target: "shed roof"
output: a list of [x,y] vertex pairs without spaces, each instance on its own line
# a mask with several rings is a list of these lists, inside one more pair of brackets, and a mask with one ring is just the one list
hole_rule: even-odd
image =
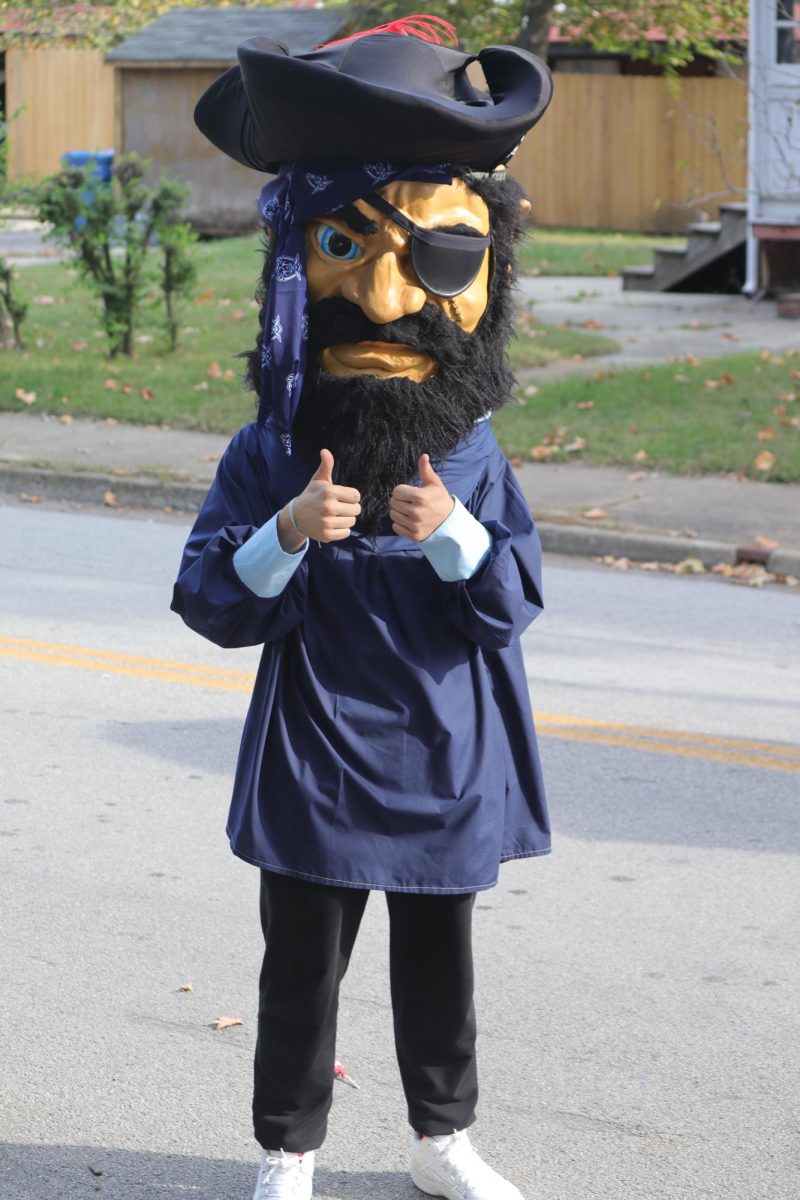
[[191,62],[236,63],[236,48],[247,38],[262,35],[283,42],[292,55],[310,52],[317,45],[333,39],[345,24],[348,14],[345,8],[224,8],[174,9],[124,41],[106,56],[106,62],[132,66],[142,63],[172,63]]

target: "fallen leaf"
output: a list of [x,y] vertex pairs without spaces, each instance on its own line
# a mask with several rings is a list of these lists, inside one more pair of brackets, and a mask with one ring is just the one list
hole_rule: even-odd
[[720,382],[726,384],[730,384],[735,382],[735,376],[729,372],[725,372],[721,377]]
[[248,306],[250,309],[259,310],[260,306],[258,301],[254,299],[248,300]]
[[246,315],[244,311],[237,309],[232,314],[232,318],[237,321],[244,320]]
[[589,400],[589,401],[578,402],[577,407],[579,410],[586,411],[593,409],[594,405],[593,401]]
[[530,457],[537,461],[546,460],[558,451],[558,447],[553,445],[536,445],[530,451]]
[[700,365],[701,359],[693,353],[690,353],[685,356],[685,362],[691,366],[696,366]]
[[208,304],[213,300],[215,293],[214,288],[210,288],[196,296],[196,303],[200,305]]
[[649,456],[647,451],[643,449],[639,449],[633,456],[635,461],[640,462],[646,461]]
[[754,539],[754,543],[764,549],[772,551],[780,547],[780,542],[776,540],[769,538],[759,534]]
[[77,341],[71,343],[71,348],[75,351],[79,352],[88,349],[88,343],[84,341]]
[[711,391],[716,390],[721,386],[721,380],[707,379],[704,382],[704,388]]
[[93,333],[93,337],[97,339],[98,338],[102,338],[106,336],[104,330],[95,330]]
[[231,306],[232,300],[226,297],[227,298],[220,298],[218,302],[219,306],[226,307]]
[[202,456],[200,460],[204,462],[219,462],[219,455],[210,453]]
[[800,370],[793,369],[789,371],[790,378],[800,379]]
[[604,323],[597,320],[591,318],[584,322],[584,328],[588,330],[596,330],[604,328]]
[[37,503],[41,502],[42,498],[41,494],[30,494],[22,491],[19,495],[19,499],[28,503]]
[[199,384],[195,385],[193,390],[200,391],[205,391],[209,390],[209,385],[207,381],[201,381]]
[[594,371],[591,377],[593,381],[601,381],[606,377],[606,373],[603,371]]
[[689,557],[679,562],[675,567],[675,574],[700,574],[705,573],[705,569],[704,565],[700,559],[693,557]]
[[511,467],[518,468],[524,464],[522,458],[518,456],[515,456],[509,459]]
[[793,391],[781,393],[779,395],[779,400],[784,403],[792,403],[796,401],[797,397],[797,393]]
[[213,360],[207,369],[207,375],[211,378],[217,379],[222,377],[223,372],[218,361],[217,360]]
[[758,431],[756,436],[758,441],[765,441],[772,440],[775,435],[775,429],[771,426],[767,426]]
[[140,334],[135,337],[135,341],[140,344],[147,344],[153,341],[153,335],[147,334]]
[[119,423],[117,419],[112,417],[108,417],[104,419],[103,423],[108,426],[115,426]]
[[215,1029],[219,1031],[236,1026],[243,1025],[243,1019],[236,1017],[219,1017],[215,1024]]
[[124,477],[129,475],[129,470],[120,467],[112,469],[112,475],[120,477]]
[[564,447],[565,452],[570,453],[580,452],[586,449],[587,445],[587,440],[581,436],[577,436],[573,441],[566,445]]
[[104,493],[103,501],[105,505],[111,507],[117,506],[118,502],[116,494],[113,491],[109,490]]
[[754,458],[754,465],[757,470],[764,472],[769,471],[775,463],[777,457],[772,452],[764,450]]
[[740,333],[736,332],[726,332],[721,335],[723,340],[730,341],[735,341],[742,340],[744,335]]
[[650,380],[652,377],[652,371],[642,371],[639,376],[644,380]]
[[774,407],[772,411],[774,415],[780,416],[784,416],[786,413],[786,404],[781,404]]
[[180,985],[178,989],[179,992],[187,993],[193,991],[193,985],[190,983],[185,983]]
[[681,383],[687,383],[691,382],[691,378],[683,374],[677,374],[673,376],[674,381]]
[[628,432],[632,434],[637,434],[640,432],[639,427],[631,424],[628,428]]
[[644,471],[637,471],[627,476],[629,481],[639,481],[647,477],[647,473]]
[[583,362],[584,358],[583,354],[576,353],[571,356],[571,360],[575,362]]
[[45,306],[53,305],[55,302],[54,297],[47,295],[34,296],[33,303],[38,305]]
[[112,378],[109,378],[105,380],[104,386],[106,390],[112,391],[116,391],[118,388],[118,384],[116,380]]
[[70,425],[74,423],[74,419],[72,415],[66,413],[59,416],[59,422],[65,425]]
[[760,353],[760,359],[763,361],[769,361],[771,355],[769,350],[765,348]]
[[133,387],[130,383],[123,383],[121,386],[121,390],[123,394],[127,395],[132,393]]
[[524,390],[524,396],[534,396],[538,394],[540,390],[538,386],[534,385],[527,385]]
[[37,394],[35,391],[25,391],[22,387],[15,390],[15,398],[27,405],[31,405],[36,402]]
[[590,519],[600,519],[608,517],[607,511],[600,507],[593,507],[583,513],[583,516]]
[[225,382],[231,382],[236,378],[236,374],[234,370],[230,368],[225,370],[222,377]]
[[148,402],[152,401],[155,397],[155,393],[153,389],[149,387],[142,387],[140,390],[140,395],[144,401]]

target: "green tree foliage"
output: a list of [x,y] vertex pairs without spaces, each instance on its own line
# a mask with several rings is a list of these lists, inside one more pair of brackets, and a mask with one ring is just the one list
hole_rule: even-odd
[[[730,39],[747,40],[748,0],[563,0],[511,0],[503,4],[486,5],[479,0],[430,0],[421,6],[418,0],[364,0],[355,7],[348,29],[365,28],[411,14],[423,6],[425,11],[453,22],[464,45],[475,48],[495,42],[514,42],[545,57],[551,27],[556,26],[577,43],[585,43],[605,51],[625,53],[657,63],[670,72],[679,69],[698,55],[719,59],[731,56],[726,48]],[[660,29],[664,40],[648,40],[647,31]]]
[[[550,29],[555,23],[572,37],[600,49],[649,59],[673,72],[699,55],[715,58],[726,57],[720,38],[746,39],[748,0],[563,0],[515,0],[488,4],[483,0],[328,0],[328,7],[341,7],[349,13],[348,30],[363,29],[423,10],[453,22],[464,45],[473,48],[497,42],[516,42],[544,56]],[[66,38],[73,44],[108,48],[175,7],[286,7],[291,0],[87,0],[82,3],[64,3],[58,0],[0,0],[0,26],[8,25],[2,37],[5,45],[16,43],[62,44]],[[664,41],[650,42],[645,33],[656,27],[664,33]]]
[[101,302],[101,320],[109,341],[110,356],[132,355],[135,320],[144,289],[152,275],[148,269],[153,258],[161,257],[159,281],[165,302],[167,332],[171,348],[177,346],[176,300],[188,294],[194,281],[194,269],[187,255],[194,236],[179,218],[188,194],[188,186],[163,175],[151,187],[144,178],[149,164],[133,153],[120,159],[114,169],[112,183],[104,183],[92,170],[66,167],[33,191],[40,219],[52,226],[52,238],[72,251],[73,260]]

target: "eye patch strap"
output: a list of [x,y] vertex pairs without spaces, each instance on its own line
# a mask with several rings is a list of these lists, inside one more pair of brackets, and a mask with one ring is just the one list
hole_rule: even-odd
[[486,236],[478,235],[472,236],[422,228],[414,223],[403,213],[378,194],[373,194],[365,198],[365,202],[389,217],[412,237],[428,245],[453,250],[464,250],[482,254],[492,243],[491,235]]

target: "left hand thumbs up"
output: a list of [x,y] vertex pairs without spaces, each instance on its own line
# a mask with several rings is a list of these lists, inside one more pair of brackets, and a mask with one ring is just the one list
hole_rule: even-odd
[[428,453],[419,457],[418,472],[421,482],[421,486],[400,485],[394,489],[390,502],[390,515],[394,532],[413,541],[424,541],[452,512],[455,502],[431,464]]

